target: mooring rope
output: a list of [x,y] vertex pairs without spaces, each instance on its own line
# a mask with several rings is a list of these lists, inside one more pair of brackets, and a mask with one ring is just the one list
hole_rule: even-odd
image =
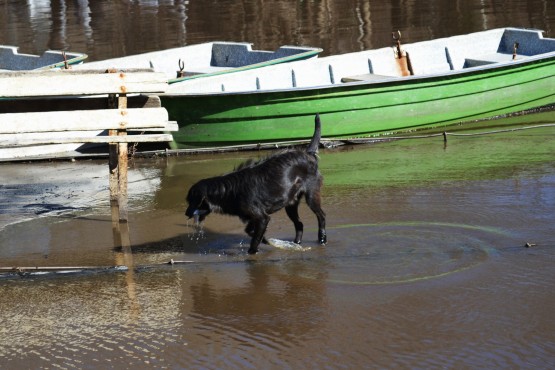
[[423,135],[390,136],[378,137],[366,137],[345,139],[343,138],[327,138],[322,140],[323,142],[328,141],[337,141],[351,143],[363,143],[382,142],[402,140],[413,139],[420,139],[438,137],[442,136],[469,137],[489,135],[503,133],[520,131],[540,128],[555,127],[555,123],[548,123],[544,124],[540,124],[536,125],[503,129],[485,131],[470,133],[443,132],[439,132]]
[[[345,138],[343,137],[329,137],[321,139],[321,144],[327,148],[331,148],[343,145],[354,144],[365,144],[415,139],[423,139],[443,136],[445,139],[447,136],[462,137],[469,137],[480,136],[511,132],[550,127],[555,127],[555,122],[535,125],[477,132],[471,133],[459,133],[446,131],[420,135],[409,134],[401,136],[372,136]],[[172,155],[227,152],[250,150],[260,150],[277,149],[303,145],[310,141],[306,139],[301,140],[296,140],[250,144],[243,144],[204,148],[168,149],[164,152],[168,156]],[[152,151],[146,151],[141,153],[136,153],[135,156],[148,156],[160,154],[160,152]]]

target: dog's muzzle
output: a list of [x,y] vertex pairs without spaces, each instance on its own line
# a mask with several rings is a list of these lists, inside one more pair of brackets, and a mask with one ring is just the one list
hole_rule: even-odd
[[197,224],[203,221],[204,217],[210,212],[207,210],[202,210],[196,209],[193,213],[192,219],[193,218],[195,223]]

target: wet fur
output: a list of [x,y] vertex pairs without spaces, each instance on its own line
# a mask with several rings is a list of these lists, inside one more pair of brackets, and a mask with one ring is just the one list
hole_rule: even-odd
[[188,207],[185,213],[189,218],[197,216],[200,222],[211,212],[238,216],[246,225],[245,231],[251,238],[249,254],[257,253],[260,242],[265,241],[264,235],[272,214],[283,208],[295,226],[295,237],[294,242],[300,244],[302,240],[303,226],[298,214],[299,201],[304,197],[308,205],[317,217],[319,226],[318,239],[321,244],[326,244],[325,214],[321,207],[321,190],[323,179],[318,169],[318,159],[317,154],[320,137],[320,120],[318,114],[315,119],[315,132],[310,144],[306,150],[291,150],[273,155],[257,162],[248,161],[237,167],[233,172],[226,175],[204,179],[193,185],[190,189],[187,196]]

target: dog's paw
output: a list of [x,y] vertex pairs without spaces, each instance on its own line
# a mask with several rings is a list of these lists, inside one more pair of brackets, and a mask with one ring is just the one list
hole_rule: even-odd
[[248,254],[253,255],[257,253],[258,251],[258,249],[256,248],[249,248],[248,250]]
[[319,242],[321,245],[325,245],[327,242],[327,237],[325,233],[321,233],[319,236]]

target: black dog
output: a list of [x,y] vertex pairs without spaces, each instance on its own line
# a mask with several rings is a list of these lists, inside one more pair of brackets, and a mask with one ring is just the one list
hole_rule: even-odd
[[304,196],[308,205],[317,217],[319,226],[318,239],[321,244],[326,244],[325,214],[321,207],[320,191],[323,181],[318,169],[318,159],[317,155],[321,132],[320,117],[315,115],[315,131],[307,150],[292,150],[271,156],[256,163],[246,162],[230,174],[201,180],[190,188],[187,197],[188,207],[185,213],[189,218],[194,217],[196,222],[202,222],[211,211],[237,216],[247,224],[245,232],[252,237],[248,254],[255,254],[261,241],[266,242],[264,236],[271,214],[283,208],[294,224],[296,232],[294,242],[300,244],[303,232],[303,225],[299,218],[298,207],[300,200]]

